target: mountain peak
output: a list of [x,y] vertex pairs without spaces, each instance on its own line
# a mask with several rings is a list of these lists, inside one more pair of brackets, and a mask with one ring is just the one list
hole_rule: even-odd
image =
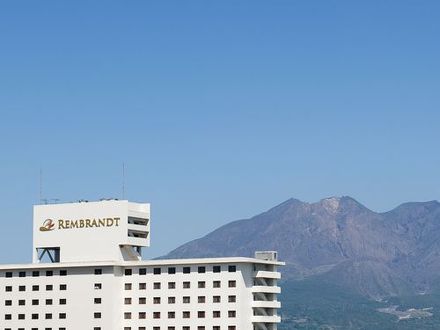
[[330,213],[335,213],[338,211],[340,203],[341,198],[333,196],[328,198],[322,199],[319,203]]

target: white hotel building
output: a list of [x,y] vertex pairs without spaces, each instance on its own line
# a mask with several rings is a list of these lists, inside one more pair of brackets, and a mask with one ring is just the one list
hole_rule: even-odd
[[276,329],[281,318],[276,314],[281,305],[277,298],[281,288],[276,284],[280,277],[277,267],[284,264],[277,261],[276,252],[256,252],[255,258],[243,258],[239,257],[141,261],[141,248],[149,246],[150,232],[150,205],[116,200],[105,201],[44,205],[34,206],[33,237],[33,264],[0,265],[0,330],[231,330]]

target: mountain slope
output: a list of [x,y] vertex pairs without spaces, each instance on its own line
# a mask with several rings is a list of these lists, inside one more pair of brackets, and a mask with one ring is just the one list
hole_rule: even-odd
[[440,204],[435,201],[423,203],[406,203],[389,212],[383,213],[373,212],[350,197],[332,197],[313,203],[305,203],[295,199],[291,199],[255,217],[230,223],[201,238],[183,245],[168,254],[165,258],[236,256],[252,256],[255,250],[277,250],[281,259],[287,263],[283,270],[283,278],[297,280],[313,277],[323,278],[336,284],[345,286],[365,296],[379,298],[387,296],[430,291],[440,277]]

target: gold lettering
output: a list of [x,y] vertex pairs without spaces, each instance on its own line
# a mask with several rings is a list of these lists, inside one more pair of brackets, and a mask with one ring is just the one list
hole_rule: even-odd
[[110,218],[104,218],[82,219],[74,220],[58,219],[58,229],[64,229],[85,228],[113,227],[112,226],[118,227],[121,219],[118,217]]

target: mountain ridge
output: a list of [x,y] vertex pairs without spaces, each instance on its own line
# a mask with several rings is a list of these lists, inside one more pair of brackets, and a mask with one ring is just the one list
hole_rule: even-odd
[[350,196],[336,197],[332,196],[313,203],[305,203],[293,197],[253,217],[234,221],[222,226],[202,237],[184,244],[163,257],[166,258],[241,256],[252,256],[255,250],[277,250],[281,259],[287,263],[283,270],[283,278],[287,280],[301,280],[312,277],[323,277],[339,285],[344,285],[363,295],[376,299],[388,296],[429,291],[440,278],[440,250],[440,203],[436,201],[403,203],[388,212],[374,212]]

